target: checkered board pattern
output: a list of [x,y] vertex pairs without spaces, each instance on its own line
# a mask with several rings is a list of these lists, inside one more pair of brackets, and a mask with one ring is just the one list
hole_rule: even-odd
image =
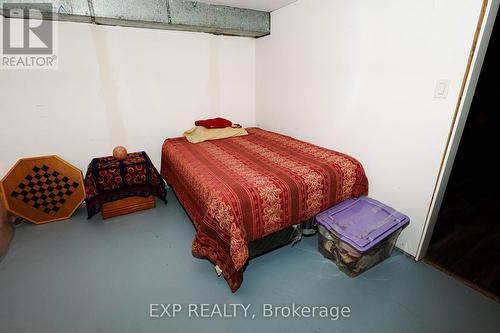
[[69,198],[80,185],[79,183],[72,181],[67,177],[45,165],[40,166],[35,166],[10,195],[12,197],[22,201],[27,204],[49,215],[53,215],[57,213]]

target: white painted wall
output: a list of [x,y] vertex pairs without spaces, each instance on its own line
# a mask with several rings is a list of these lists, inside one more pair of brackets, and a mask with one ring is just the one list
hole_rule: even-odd
[[179,136],[199,118],[223,116],[246,126],[255,126],[255,40],[248,38],[224,37],[207,34],[102,26],[59,22],[59,70],[0,70],[0,178],[19,157],[58,154],[84,171],[93,157],[109,155],[113,147],[120,144],[128,147],[130,151],[145,150],[159,168],[161,146],[165,138]]
[[[415,255],[421,238],[451,123],[481,7],[482,0],[376,0],[301,0],[272,13],[272,35],[256,40],[256,105],[258,126],[290,135],[355,156],[363,163],[370,181],[370,195],[409,215],[413,221],[399,239],[398,246],[410,254]],[[447,79],[451,81],[448,99],[433,99],[435,84],[437,79]]]
[[[376,0],[300,0],[272,13],[272,35],[258,39],[215,36],[207,34],[102,26],[59,22],[59,69],[54,71],[0,71],[0,177],[20,157],[56,153],[84,170],[92,157],[108,155],[116,144],[126,145],[130,151],[146,150],[158,167],[163,139],[179,135],[198,118],[225,116],[245,126],[259,125],[264,128],[284,133],[353,155],[364,164],[371,184],[371,195],[409,215],[413,220],[401,237],[398,246],[415,256],[423,230],[475,29],[482,0]],[[433,99],[435,81],[448,78],[451,82],[448,99]]]

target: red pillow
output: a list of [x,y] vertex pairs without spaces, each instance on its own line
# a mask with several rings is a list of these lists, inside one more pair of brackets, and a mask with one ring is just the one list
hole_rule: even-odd
[[195,121],[195,125],[198,126],[202,126],[209,129],[214,128],[223,128],[230,127],[232,126],[232,122],[226,119],[218,117],[218,118],[209,119],[203,120],[199,120]]

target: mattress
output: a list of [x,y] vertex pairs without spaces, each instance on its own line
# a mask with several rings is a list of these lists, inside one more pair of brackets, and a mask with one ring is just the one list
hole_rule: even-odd
[[221,268],[225,279],[234,293],[239,288],[243,280],[243,270],[250,256],[249,243],[310,219],[320,212],[352,196],[368,195],[368,182],[362,165],[353,157],[283,135],[257,128],[247,128],[249,135],[193,144],[182,138],[167,139],[163,144],[161,174],[172,188],[196,227],[196,234],[192,246],[193,255],[208,259]]

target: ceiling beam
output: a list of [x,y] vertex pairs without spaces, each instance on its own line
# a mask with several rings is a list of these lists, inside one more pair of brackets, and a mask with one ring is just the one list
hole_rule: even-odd
[[[266,12],[248,9],[214,5],[192,1],[179,0],[54,0],[51,12],[42,9],[43,18],[64,21],[93,23],[104,25],[113,25],[133,27],[202,32],[225,35],[256,37],[264,36],[270,34],[270,13]],[[31,4],[35,2],[43,3],[48,0],[0,0],[1,14],[6,17],[28,17],[26,9],[33,9]],[[10,10],[3,4],[24,3],[24,5],[15,5],[23,11]]]

